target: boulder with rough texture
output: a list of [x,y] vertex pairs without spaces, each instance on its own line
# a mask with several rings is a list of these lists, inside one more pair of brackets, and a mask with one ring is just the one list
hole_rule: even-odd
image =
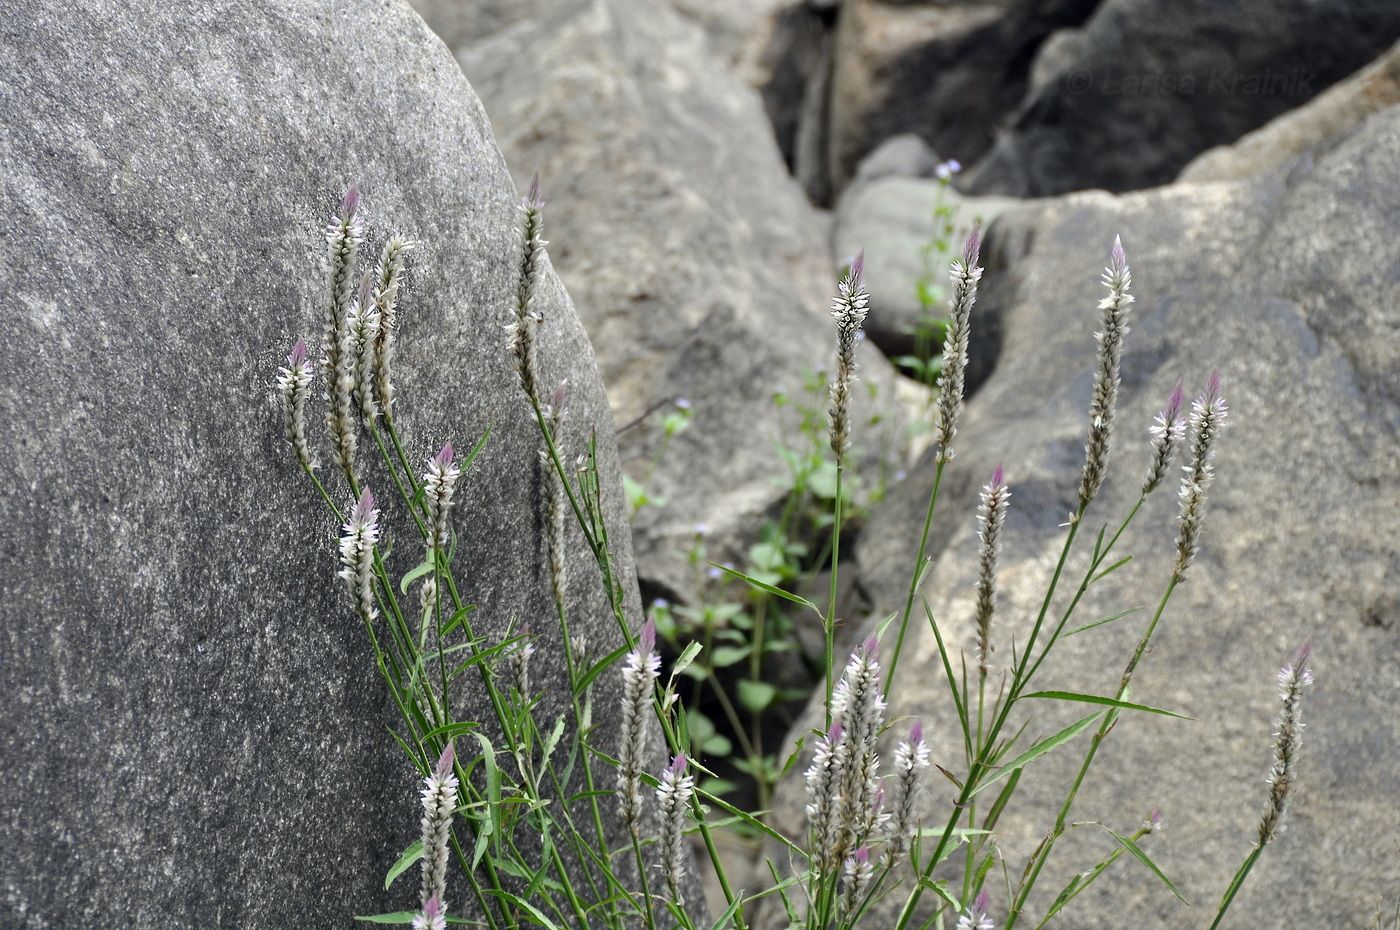
[[[916,352],[916,328],[947,317],[948,261],[960,251],[963,241],[975,223],[984,225],[1017,201],[998,197],[970,198],[935,179],[889,176],[858,181],[846,190],[836,211],[833,237],[837,256],[852,254],[859,248],[865,248],[867,276],[872,292],[879,295],[878,312],[872,314],[866,327],[870,338],[887,356],[895,357]],[[971,348],[968,377],[970,390],[975,389],[993,368],[1000,339],[994,327],[982,330]],[[955,227],[948,255],[927,252],[936,228],[934,213],[940,206],[952,208]],[[941,299],[927,309],[920,300],[919,283],[928,277]]]
[[[42,0],[8,9],[0,33],[3,268],[0,277],[11,327],[0,351],[4,587],[0,689],[8,699],[0,727],[0,926],[38,929],[92,926],[144,928],[350,926],[352,915],[414,907],[417,881],[406,877],[386,894],[383,874],[419,832],[415,773],[383,727],[397,720],[336,570],[337,525],[294,462],[273,397],[274,373],[298,334],[318,343],[325,287],[324,225],[351,180],[362,183],[372,246],[393,228],[418,239],[401,302],[397,411],[412,459],[422,463],[448,438],[465,448],[491,426],[491,439],[460,486],[455,566],[482,633],[502,637],[513,620],[553,616],[543,543],[537,436],[502,342],[517,277],[517,198],[483,110],[447,52],[408,8],[397,2],[242,4],[215,10],[105,4],[100,16]],[[638,610],[610,414],[587,338],[558,279],[546,269],[540,284],[542,370],[573,385],[565,448],[576,452],[596,426],[615,546],[630,610]],[[601,656],[621,642],[590,555],[576,534],[568,598],[577,624]],[[391,572],[404,573],[421,557],[416,535],[380,471],[366,471],[389,520]],[[534,677],[546,690],[541,720],[561,712],[562,656],[554,627],[541,621]],[[488,704],[466,675],[458,714],[484,720]],[[473,916],[459,880],[448,901],[452,913]],[[317,400],[310,433],[329,462]],[[336,497],[344,486],[328,465],[322,472]]]
[[1201,154],[1184,169],[1178,181],[1213,181],[1235,179],[1274,167],[1302,153],[1347,137],[1357,124],[1375,112],[1400,103],[1400,43],[1397,43],[1360,72],[1328,89],[1304,106],[1281,116],[1230,145],[1215,148]]
[[[1400,784],[1400,720],[1393,711],[1400,684],[1400,549],[1400,387],[1400,267],[1387,245],[1399,237],[1400,109],[1391,107],[1316,161],[1301,160],[1241,182],[1175,186],[1121,197],[1089,192],[1003,214],[989,229],[985,292],[973,317],[999,316],[1004,337],[999,367],[969,404],[934,526],[935,568],[924,591],[953,652],[973,652],[976,488],[1002,463],[1013,494],[1003,543],[992,667],[1002,668],[1023,645],[1062,546],[1065,517],[1075,505],[1091,386],[1100,268],[1116,232],[1127,246],[1136,296],[1107,485],[1091,508],[1055,604],[1062,610],[1082,574],[1099,525],[1119,522],[1139,492],[1148,461],[1147,427],[1179,375],[1194,394],[1213,367],[1222,370],[1230,414],[1220,444],[1200,555],[1171,603],[1134,681],[1132,700],[1195,715],[1195,721],[1125,714],[1104,745],[1070,818],[1130,832],[1153,806],[1163,811],[1168,828],[1143,847],[1195,905],[1188,913],[1154,877],[1126,855],[1058,921],[1077,928],[1163,928],[1205,924],[1250,845],[1266,798],[1278,670],[1303,640],[1312,639],[1318,683],[1304,701],[1306,730],[1286,832],[1267,849],[1232,909],[1229,925],[1244,927],[1366,927],[1400,884],[1393,829]],[[1138,604],[1156,605],[1172,568],[1177,504],[1173,477],[1148,502],[1118,546],[1136,559],[1090,589],[1074,621],[1083,624]],[[856,558],[877,618],[902,606],[933,467],[928,461],[871,517]],[[937,763],[965,772],[959,734],[927,622],[915,622],[902,659],[890,713],[922,717]],[[1050,824],[1087,746],[1082,738],[1039,759],[1027,770],[997,832],[1013,881]],[[1141,613],[1062,641],[1034,686],[1110,695],[1147,617]],[[1064,836],[1031,901],[1036,921],[1073,874],[1111,853],[1112,838],[1088,825]],[[801,830],[802,785],[782,788],[774,820],[786,831]],[[1027,738],[1048,735],[1073,718],[1071,708],[1041,701]],[[935,775],[924,822],[935,829],[946,821],[954,789]],[[1001,925],[1006,896],[993,892],[993,916]]]
[[1036,83],[1015,116],[965,181],[965,190],[1034,197],[1093,187],[1122,191],[1167,183],[1196,155],[1213,146],[1229,143],[1307,100],[1368,63],[1400,37],[1400,5],[1388,0],[1183,0],[1164,5],[1156,0],[1104,0],[1073,40],[1046,44],[1050,60],[1036,65]]
[[991,146],[996,125],[1015,110],[1024,95],[1030,61],[1040,43],[1056,29],[1081,24],[1101,0],[1057,0],[1051,3],[1028,0],[964,0],[960,2],[890,2],[886,0],[849,0],[841,6],[835,46],[835,66],[831,89],[828,165],[832,189],[838,193],[852,177],[861,159],[887,138],[905,132],[918,132],[941,154],[970,164]]
[[[501,33],[455,48],[459,63],[493,114],[504,151],[522,169],[537,167],[551,190],[552,255],[589,331],[617,419],[625,463],[635,479],[645,479],[661,435],[658,407],[682,398],[692,403],[692,425],[669,444],[646,490],[667,504],[641,509],[633,531],[644,586],[683,599],[693,590],[694,574],[683,558],[699,522],[709,526],[709,558],[737,561],[784,494],[774,480],[786,472],[775,445],[800,446],[795,410],[774,406],[773,393],[802,396],[805,376],[834,364],[834,329],[827,311],[834,283],[821,222],[783,166],[756,92],[712,60],[704,33],[656,0],[538,0],[528,18]],[[892,368],[876,352],[861,352],[863,386],[854,413],[861,422],[879,413],[882,425],[857,436],[867,456],[898,455],[904,439]],[[809,401],[824,410],[824,394]]]

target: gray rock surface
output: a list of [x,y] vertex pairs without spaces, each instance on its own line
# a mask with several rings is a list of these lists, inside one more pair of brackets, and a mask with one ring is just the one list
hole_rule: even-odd
[[1306,151],[1346,138],[1357,124],[1373,113],[1400,103],[1400,42],[1358,73],[1328,89],[1302,107],[1286,113],[1231,145],[1217,147],[1200,154],[1182,172],[1179,181],[1213,181],[1235,179],[1279,165]]
[[997,124],[1015,111],[1025,92],[1030,61],[1040,43],[1057,29],[1081,24],[1101,0],[963,0],[959,2],[889,2],[885,0],[850,0],[842,5],[837,30],[834,77],[831,89],[829,167],[832,189],[839,193],[853,175],[861,159],[886,138],[904,132],[918,132],[941,154],[970,164],[990,147]]
[[[383,874],[418,832],[414,774],[383,727],[396,719],[336,574],[336,525],[291,459],[271,392],[276,368],[297,335],[319,333],[324,275],[323,225],[348,182],[360,180],[375,241],[395,227],[425,243],[410,259],[398,359],[400,416],[413,458],[427,458],[446,438],[467,445],[490,425],[493,436],[463,484],[456,565],[483,632],[500,637],[510,621],[553,613],[542,553],[536,438],[501,341],[514,285],[516,194],[480,104],[441,43],[399,2],[289,3],[210,10],[105,4],[99,17],[47,0],[8,8],[0,34],[3,194],[1,283],[11,327],[0,351],[4,580],[0,728],[0,926],[40,929],[91,926],[146,928],[351,926],[351,916],[413,906],[412,879],[383,892]],[[553,272],[542,276],[542,369],[573,384],[570,449],[597,426],[616,546],[631,609],[637,609],[610,413],[586,336]],[[581,541],[569,590],[576,620],[604,653],[620,640]],[[402,508],[391,505],[392,568],[406,572],[419,556]],[[535,678],[559,683],[562,659],[552,628],[542,623]],[[485,710],[479,693],[465,692],[461,713]],[[466,898],[459,885],[449,904],[459,914]],[[539,713],[558,714],[556,696]]]
[[[935,179],[888,176],[858,181],[845,191],[835,214],[833,238],[837,256],[851,254],[858,248],[865,247],[867,276],[873,294],[879,295],[877,310],[866,325],[871,340],[890,358],[915,352],[915,329],[927,317],[946,318],[947,261],[959,248],[975,222],[985,224],[1019,201],[999,197],[969,198]],[[979,331],[979,340],[972,345],[968,376],[972,390],[992,371],[1000,339],[994,324]],[[940,204],[955,209],[953,251],[946,256],[924,256],[935,230],[934,211]],[[918,284],[928,273],[943,299],[927,311],[920,302]]]
[[[835,339],[827,310],[834,281],[822,223],[784,167],[756,92],[712,59],[704,32],[655,0],[539,0],[528,19],[487,39],[456,48],[457,60],[492,113],[508,160],[525,171],[537,166],[551,196],[552,255],[592,339],[618,422],[626,425],[678,397],[693,402],[692,426],[671,443],[649,489],[668,503],[641,511],[633,529],[644,586],[684,598],[694,581],[681,553],[692,543],[695,523],[709,524],[711,558],[737,560],[783,492],[773,483],[784,467],[774,445],[798,442],[795,411],[773,406],[774,391],[800,396],[805,373],[831,366]],[[897,456],[904,440],[892,369],[876,352],[862,352],[862,378],[880,394],[873,405],[861,391],[856,417],[883,416],[881,429],[864,433],[867,455]],[[659,415],[654,414],[620,434],[624,458],[633,477],[643,478],[660,437]]]
[[1372,60],[1400,37],[1400,6],[1388,0],[1248,0],[1184,0],[1166,5],[1153,0],[1104,0],[1073,41],[1049,45],[1054,60],[1036,66],[1037,84],[963,185],[969,192],[1035,196],[1095,187],[1121,191],[1167,183],[1200,151],[1230,142],[1304,102]]
[[[1188,912],[1146,871],[1126,857],[1066,911],[1058,925],[1082,928],[1204,926],[1251,841],[1264,804],[1276,706],[1275,671],[1305,638],[1313,641],[1318,684],[1305,701],[1307,729],[1287,832],[1268,850],[1232,909],[1231,925],[1245,927],[1361,927],[1393,902],[1400,875],[1395,849],[1396,798],[1400,793],[1400,721],[1393,709],[1400,686],[1400,554],[1400,393],[1393,374],[1400,369],[1400,271],[1388,247],[1400,233],[1400,215],[1391,207],[1400,187],[1400,107],[1375,115],[1329,153],[1238,182],[1176,186],[1119,197],[1087,192],[1004,214],[990,227],[985,295],[976,314],[1000,316],[1005,339],[999,367],[969,405],[934,532],[938,563],[924,590],[954,651],[970,648],[974,596],[976,487],[1002,462],[1013,491],[1002,559],[994,661],[1008,661],[1012,636],[1022,646],[1059,553],[1081,466],[1101,266],[1114,233],[1121,233],[1133,267],[1135,303],[1109,480],[1088,518],[1088,531],[1121,518],[1137,494],[1147,462],[1146,427],[1179,374],[1196,390],[1212,367],[1221,368],[1232,412],[1221,442],[1201,555],[1176,595],[1134,683],[1135,700],[1194,714],[1196,721],[1126,716],[1105,743],[1072,817],[1130,831],[1154,805],[1165,813],[1167,831],[1145,841],[1150,853],[1196,906]],[[1083,623],[1159,597],[1171,568],[1176,501],[1169,485],[1155,493],[1119,545],[1136,560],[1091,589],[1077,616]],[[856,556],[877,618],[901,605],[932,469],[928,462],[870,520]],[[901,667],[891,713],[922,716],[936,762],[963,773],[961,744],[927,623],[915,625]],[[1028,770],[997,837],[1014,878],[1049,825],[1086,747],[1081,741],[1044,757]],[[1139,615],[1064,641],[1038,679],[1040,687],[1111,693],[1146,618]],[[1038,916],[1073,873],[1108,854],[1113,840],[1087,826],[1067,833],[1032,899]],[[793,781],[780,794],[775,818],[784,830],[801,830],[801,784]],[[944,823],[953,789],[935,776],[926,822]],[[1047,703],[1029,730],[1044,736],[1072,718]],[[1076,585],[1088,558],[1080,546],[1066,571]],[[1005,893],[993,892],[993,916],[1005,917]]]

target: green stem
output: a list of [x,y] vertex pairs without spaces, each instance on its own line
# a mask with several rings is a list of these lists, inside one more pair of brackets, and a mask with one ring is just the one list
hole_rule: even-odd
[[830,569],[828,608],[824,623],[825,643],[825,693],[826,727],[830,728],[832,721],[831,703],[833,691],[834,632],[838,582],[840,540],[843,508],[842,497],[842,482],[844,467],[843,457],[838,455],[836,466],[835,495],[833,507],[833,522]]
[[884,689],[887,697],[891,693],[895,679],[895,674],[901,654],[912,609],[923,570],[927,546],[946,461],[940,453],[936,468],[934,481],[927,505],[925,518],[920,536],[906,599],[902,612],[895,646],[891,658]]
[[1262,853],[1263,846],[1256,846],[1246,858],[1232,880],[1212,923],[1209,930],[1217,930],[1234,900],[1238,892]]

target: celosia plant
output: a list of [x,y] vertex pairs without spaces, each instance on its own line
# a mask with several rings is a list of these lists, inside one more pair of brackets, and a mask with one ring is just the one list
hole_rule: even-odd
[[[339,574],[403,724],[396,736],[423,777],[420,835],[389,872],[389,883],[417,862],[422,877],[414,910],[367,919],[441,930],[466,914],[485,927],[748,928],[758,907],[769,906],[791,926],[819,930],[875,926],[874,913],[894,914],[881,930],[956,921],[958,930],[1005,930],[1028,918],[1030,897],[1104,740],[1126,714],[1167,712],[1128,700],[1130,682],[1200,547],[1217,443],[1227,412],[1219,374],[1212,374],[1186,417],[1179,383],[1147,433],[1148,464],[1140,495],[1112,534],[1102,530],[1066,608],[1050,613],[1072,551],[1109,470],[1133,279],[1122,243],[1115,239],[1106,269],[1083,467],[1059,558],[1028,636],[999,664],[995,647],[998,563],[1012,492],[1000,466],[982,490],[976,518],[979,552],[972,631],[976,644],[975,695],[921,595],[928,541],[945,467],[954,458],[981,265],[978,230],[951,264],[948,323],[938,388],[934,478],[903,610],[867,637],[844,663],[833,653],[843,478],[853,430],[857,347],[870,304],[860,256],[840,278],[830,307],[836,330],[835,376],[829,388],[828,443],[836,459],[828,607],[727,567],[724,572],[812,613],[825,630],[824,726],[791,759],[806,754],[806,830],[786,837],[758,813],[741,810],[695,782],[707,769],[675,682],[703,649],[692,643],[664,676],[655,623],[628,614],[610,552],[602,498],[608,492],[591,449],[560,448],[566,386],[543,399],[536,350],[538,328],[549,324],[533,301],[543,257],[543,200],[536,180],[520,203],[518,267],[509,314],[508,351],[540,435],[549,577],[568,681],[537,683],[529,672],[536,636],[528,622],[497,643],[477,632],[453,578],[453,509],[459,483],[482,444],[461,460],[449,442],[415,471],[397,429],[392,372],[398,296],[412,242],[390,235],[373,270],[356,268],[365,233],[358,191],[352,187],[328,226],[329,280],[321,359],[330,455],[344,489],[328,490],[308,438],[306,407],[315,373],[305,342],[298,340],[277,376],[284,430],[295,460],[342,524]],[[1110,558],[1149,495],[1164,483],[1184,443],[1175,561],[1157,606],[1111,696],[1033,690],[1037,674],[1061,640],[1102,624],[1068,627],[1088,588],[1127,562]],[[1027,765],[1093,729],[1076,777],[1049,829],[1000,904],[991,895],[992,840]],[[895,673],[916,606],[936,638],[955,718],[914,722],[884,767]],[[1216,926],[1278,829],[1295,782],[1302,692],[1312,679],[1306,647],[1279,676],[1282,699],[1269,799],[1255,846],[1221,900]],[[564,594],[569,516],[590,552],[626,647],[605,655],[572,630]],[[424,557],[397,581],[390,573],[381,504],[360,481],[359,454],[376,449],[421,539]],[[725,825],[737,825],[783,850],[767,889],[735,889],[712,835]],[[941,827],[925,825],[921,801],[931,762],[925,724],[958,734],[964,757],[939,766],[959,790]],[[1055,918],[1126,851],[1182,898],[1139,843],[1162,827],[1156,811],[1130,835],[1111,831],[1117,845],[1108,857],[1074,877],[1036,924]],[[1009,721],[1045,699],[1087,707],[1090,712],[1061,731],[1027,745]],[[713,869],[725,910],[712,924],[692,894],[691,838]],[[491,710],[486,720],[454,720],[451,690],[463,674],[479,676]],[[534,718],[538,688],[568,688],[570,718],[541,729]],[[617,705],[617,733],[592,727],[595,681]],[[653,776],[648,745],[658,731],[672,762]],[[934,870],[961,848],[965,852],[958,879],[934,879]],[[611,849],[609,823],[623,825],[627,848]],[[399,599],[416,582],[418,611]],[[885,664],[881,636],[894,640]]]

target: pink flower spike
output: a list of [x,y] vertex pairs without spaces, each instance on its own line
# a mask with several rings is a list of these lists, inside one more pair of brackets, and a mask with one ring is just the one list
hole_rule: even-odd
[[424,916],[430,919],[444,915],[444,909],[441,901],[438,897],[434,896],[428,899],[424,904],[423,911]]
[[294,368],[300,367],[307,360],[308,354],[308,350],[304,339],[298,339],[287,358],[289,365]]
[[916,721],[911,728],[909,738],[909,742],[911,746],[916,746],[923,741],[923,730],[921,721]]
[[855,850],[853,857],[861,866],[868,863],[870,855],[869,849],[863,846]]
[[355,506],[352,513],[352,519],[367,520],[370,514],[374,509],[376,501],[369,488],[365,488]]
[[994,470],[991,481],[991,486],[993,490],[997,490],[1004,486],[1004,471],[1003,466],[999,464]]
[[867,657],[872,658],[878,656],[879,646],[879,642],[877,636],[872,633],[862,645],[862,650]]
[[849,268],[848,275],[850,284],[853,289],[859,290],[863,284],[864,262],[864,251],[862,248],[856,255]]
[[1296,652],[1292,663],[1293,667],[1301,672],[1306,669],[1312,653],[1312,644],[1310,639],[1301,644]]
[[446,745],[436,765],[436,774],[439,779],[445,778],[453,769],[455,758],[455,750],[453,742],[449,741]]
[[975,911],[985,914],[989,913],[990,905],[990,899],[987,891],[984,888],[978,895],[975,900],[974,907]]
[[649,656],[655,651],[656,639],[656,626],[653,618],[649,617],[643,626],[639,640],[638,650],[644,659]]
[[432,460],[432,464],[443,470],[453,463],[455,453],[451,442],[447,442],[436,455]]
[[965,244],[963,252],[963,261],[966,266],[970,267],[978,263],[980,256],[981,239],[980,226],[975,225],[968,237]]
[[1222,388],[1220,371],[1217,369],[1212,371],[1207,383],[1206,390],[1206,398],[1208,404],[1222,398]]
[[344,196],[341,209],[341,215],[346,220],[352,219],[355,215],[358,209],[360,198],[360,193],[357,183],[352,183]]
[[683,753],[673,757],[668,770],[675,776],[680,777],[685,771],[688,764],[688,760],[686,755]]
[[1178,378],[1175,387],[1170,395],[1166,406],[1163,411],[1164,418],[1169,421],[1175,420],[1180,413],[1184,398],[1184,383],[1182,378]]
[[369,307],[372,296],[372,290],[374,281],[373,272],[367,270],[362,277],[359,288],[357,297],[359,306],[363,311]]
[[535,172],[532,177],[530,185],[528,189],[526,201],[529,208],[536,210],[542,209],[544,203],[541,194],[541,190],[538,172]]
[[1116,235],[1111,252],[1111,262],[1112,268],[1115,273],[1122,274],[1128,268],[1126,256],[1121,240],[1120,236]]
[[829,746],[834,746],[841,741],[844,733],[844,729],[842,724],[838,719],[831,724],[827,734],[827,742]]

